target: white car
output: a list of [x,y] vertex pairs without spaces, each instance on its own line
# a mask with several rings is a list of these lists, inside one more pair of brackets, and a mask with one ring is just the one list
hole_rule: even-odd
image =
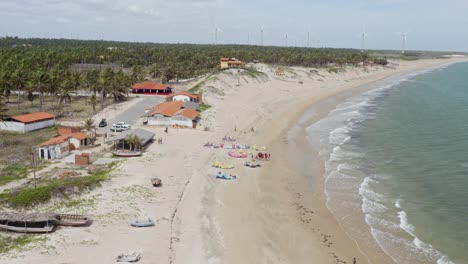
[[131,126],[125,122],[119,122],[117,123],[112,125],[111,129],[109,130],[112,132],[120,132],[131,129]]

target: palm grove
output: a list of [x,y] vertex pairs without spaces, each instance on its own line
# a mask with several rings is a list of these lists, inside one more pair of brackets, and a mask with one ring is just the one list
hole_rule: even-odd
[[[20,112],[24,101],[32,103],[37,100],[41,111],[44,97],[52,97],[57,107],[72,101],[72,96],[83,93],[90,94],[89,101],[95,111],[98,104],[103,108],[106,99],[111,98],[115,101],[125,100],[130,85],[147,77],[160,80],[164,82],[194,77],[217,70],[220,57],[234,57],[247,61],[258,60],[267,63],[312,67],[322,67],[332,64],[340,66],[357,64],[364,61],[370,61],[380,64],[387,64],[386,60],[370,58],[369,54],[347,49],[329,49],[293,48],[235,45],[204,45],[136,43],[106,41],[51,39],[25,39],[8,37],[0,39],[0,88],[3,96],[2,101],[8,103],[11,96],[17,96],[18,108]],[[123,65],[118,70],[109,68],[79,71],[70,66],[83,63],[92,64],[114,64]]]

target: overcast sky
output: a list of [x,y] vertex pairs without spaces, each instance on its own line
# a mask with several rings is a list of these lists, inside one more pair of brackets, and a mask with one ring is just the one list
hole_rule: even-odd
[[105,0],[0,0],[0,36],[40,37],[119,40],[128,41],[178,43],[214,43],[215,28],[218,27],[218,43],[260,44],[260,31],[263,26],[265,45],[286,45],[286,36],[288,45],[307,46],[307,31],[310,35],[309,45],[315,47],[360,48],[361,44],[360,35],[364,28],[368,36],[366,46],[371,49],[401,49],[401,32],[408,32],[407,49],[434,50],[468,51],[468,0],[282,0],[117,0],[113,1]]

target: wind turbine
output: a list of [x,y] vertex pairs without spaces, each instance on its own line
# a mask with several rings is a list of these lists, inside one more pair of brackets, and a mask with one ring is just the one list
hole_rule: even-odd
[[404,54],[406,50],[407,39],[408,33],[409,32],[402,32],[404,33],[400,33],[400,34],[402,38],[402,48],[401,53]]
[[289,46],[288,45],[288,35],[286,32],[285,37],[285,47]]
[[364,26],[363,31],[360,36],[361,38],[361,52],[364,52],[365,48],[365,41],[368,36],[365,31],[365,27]]
[[265,27],[261,26],[260,33],[260,45],[263,46],[264,42],[264,28]]
[[218,44],[218,30],[220,33],[224,33],[223,32],[216,24],[215,26],[214,34],[215,40],[215,44]]

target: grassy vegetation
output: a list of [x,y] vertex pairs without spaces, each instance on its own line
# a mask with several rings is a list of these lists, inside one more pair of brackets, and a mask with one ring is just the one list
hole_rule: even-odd
[[197,83],[195,86],[188,90],[188,92],[193,93],[197,93],[201,92],[201,88],[205,85],[205,81],[200,81],[202,82]]
[[199,107],[200,111],[202,112],[206,110],[211,108],[213,106],[206,104],[201,104]]
[[258,71],[252,68],[244,68],[245,71],[242,72],[242,74],[246,75],[254,79],[256,79],[256,78],[265,76],[265,73]]
[[0,236],[0,254],[5,254],[10,252],[13,250],[19,250],[24,249],[25,246],[40,243],[44,243],[49,239],[46,237],[34,235],[22,235],[17,237],[12,237]]
[[28,173],[28,168],[25,166],[18,164],[11,164],[1,170],[0,175],[0,186],[6,185],[7,184],[13,181],[21,179],[26,178]]
[[328,67],[327,70],[329,73],[333,73],[336,74],[344,71],[344,69],[336,67]]
[[32,164],[32,160],[31,155],[32,146],[36,146],[56,135],[57,131],[57,127],[52,127],[26,133],[16,133],[0,131],[0,143],[2,150],[0,153],[0,164],[6,166],[13,164],[17,165],[31,168]]
[[22,188],[5,193],[0,193],[0,202],[8,205],[12,207],[30,207],[34,205],[47,202],[53,197],[67,197],[68,195],[83,191],[83,190],[92,189],[100,185],[104,181],[110,179],[110,172],[115,168],[116,164],[115,162],[110,164],[107,168],[98,169],[88,176],[58,180],[53,180],[45,181],[37,188],[32,187]]

